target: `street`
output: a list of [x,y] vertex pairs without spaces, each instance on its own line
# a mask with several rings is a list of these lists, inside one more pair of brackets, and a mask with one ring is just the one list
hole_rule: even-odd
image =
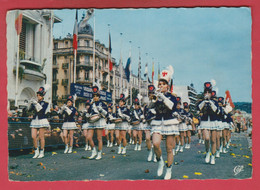
[[[134,151],[134,145],[127,145],[127,155],[117,155],[117,147],[108,148],[104,144],[102,159],[98,161],[86,159],[91,155],[91,151],[84,151],[84,147],[74,148],[72,154],[64,154],[62,149],[58,149],[46,152],[44,159],[32,159],[33,154],[29,154],[9,157],[9,179],[15,181],[58,181],[77,180],[81,181],[94,180],[140,180],[144,179],[146,180],[163,179],[164,174],[160,177],[156,177],[157,168],[158,164],[153,162],[147,162],[147,158],[148,152],[145,147],[145,142],[142,142],[142,151]],[[184,153],[178,153],[175,157],[172,172],[172,179],[244,179],[251,178],[252,174],[252,152],[248,147],[250,143],[245,133],[232,133],[232,140],[231,145],[226,154],[221,153],[221,157],[216,159],[216,165],[205,164],[205,150],[204,145],[198,143],[197,135],[192,137],[191,149],[184,149]],[[165,140],[161,144],[164,160],[166,160]]]

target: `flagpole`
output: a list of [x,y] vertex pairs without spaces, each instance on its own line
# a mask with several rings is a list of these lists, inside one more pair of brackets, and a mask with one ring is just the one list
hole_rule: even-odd
[[[147,94],[147,98],[148,96],[148,73],[146,73],[146,82],[147,88],[146,86]],[[148,69],[148,53],[146,53],[146,57],[147,65],[146,64],[147,67],[147,71]]]
[[141,69],[140,71],[141,67],[140,69],[141,65],[141,61],[140,58],[141,60],[140,55],[140,47],[138,47],[139,51],[139,59],[138,72],[138,83],[139,93],[141,96],[141,84],[140,86],[141,79],[140,81],[141,75]]
[[121,67],[123,67],[122,62],[122,34],[124,33],[120,33],[121,38],[120,49],[120,61],[119,65],[120,69],[120,82],[119,80],[120,84],[120,90],[119,91],[121,95],[122,92],[122,82],[123,78],[122,73],[123,68]]
[[[110,92],[110,65],[109,60],[111,56],[110,51],[109,49],[108,56],[108,64],[109,70],[108,74],[109,72],[108,77],[109,75],[108,84],[108,92]],[[110,35],[110,24],[108,24],[109,33]],[[112,61],[112,60],[111,59],[111,61]]]
[[[132,104],[132,86],[131,77],[132,79],[131,74],[132,74],[131,69],[131,62],[130,63],[129,68],[130,74],[129,78],[130,88],[130,107]],[[130,54],[129,52],[130,55],[129,56],[131,61],[131,44],[132,41],[129,41],[130,45]]]
[[95,12],[93,12],[94,22],[93,38],[93,82],[92,86],[94,86],[95,80]]
[[152,58],[152,84],[154,84],[154,58]]
[[17,48],[17,55],[16,70],[16,84],[15,99],[15,106],[18,106],[18,80],[19,66],[19,46],[20,42],[19,44],[20,38],[20,34],[18,34],[18,38],[16,39],[18,39]]

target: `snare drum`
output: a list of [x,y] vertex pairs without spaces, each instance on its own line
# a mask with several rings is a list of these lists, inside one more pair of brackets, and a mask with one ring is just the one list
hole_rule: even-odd
[[100,115],[99,114],[96,114],[92,115],[89,119],[89,123],[93,123],[97,122],[100,118]]
[[112,121],[115,123],[121,123],[122,121],[122,119],[121,118],[117,118]]
[[137,125],[141,122],[138,120],[137,121],[133,121],[132,120],[131,125]]

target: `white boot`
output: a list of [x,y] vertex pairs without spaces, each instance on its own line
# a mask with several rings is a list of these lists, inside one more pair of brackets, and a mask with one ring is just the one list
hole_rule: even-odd
[[183,148],[187,149],[188,148],[188,144],[185,144],[185,147]]
[[176,151],[177,153],[180,149],[180,145],[177,145]]
[[85,148],[84,150],[87,151],[88,149],[88,143],[87,145],[86,143]]
[[97,155],[96,160],[100,160],[102,157],[102,151],[98,151]]
[[64,154],[66,154],[68,152],[69,148],[68,149],[68,144],[66,145],[65,146]]
[[226,153],[228,152],[226,147],[223,148],[223,153],[227,154]]
[[35,153],[33,157],[31,158],[37,158],[39,155],[39,148],[37,147],[38,148],[34,150]]
[[229,143],[227,143],[226,148],[229,149]]
[[209,163],[210,161],[210,152],[207,152],[205,160],[206,163]]
[[156,155],[155,153],[154,156],[153,162],[157,162]]
[[107,146],[108,148],[110,144],[108,140],[107,142]]
[[122,155],[126,154],[126,147],[123,147],[123,149],[121,153]]
[[43,158],[44,156],[44,149],[40,150],[40,152],[38,158]]
[[141,151],[141,144],[139,145],[138,146],[137,150],[140,151]]
[[175,155],[175,149],[172,149],[173,155],[174,157]]
[[130,138],[129,144],[132,144],[132,138]]
[[219,158],[220,156],[220,151],[218,149],[216,152],[216,158]]
[[89,145],[87,150],[90,151],[91,150],[91,146]]
[[152,161],[152,155],[153,157],[152,150],[153,149],[149,150],[147,161],[149,162]]
[[137,151],[138,148],[136,143],[134,150],[135,151]]
[[215,165],[215,155],[212,155],[211,158],[210,164],[213,165]]
[[158,160],[159,164],[158,162],[157,176],[161,176],[163,174],[164,162],[162,157],[161,155],[159,162]]
[[166,173],[164,179],[167,180],[171,179],[172,171],[172,164],[170,167],[166,167]]
[[121,148],[121,143],[118,147],[118,153],[116,154],[121,154],[122,149]]
[[183,152],[183,146],[180,147],[180,152]]
[[224,152],[223,151],[223,145],[221,145],[220,148],[220,153]]
[[205,140],[202,140],[202,144],[205,144]]
[[113,142],[110,142],[109,147],[113,147]]
[[188,144],[187,147],[187,149],[190,149],[190,144]]
[[94,147],[93,146],[91,157],[90,155],[89,159],[94,159],[94,158],[97,154],[96,148]]
[[72,153],[72,147],[69,147],[68,152],[69,154]]
[[202,140],[200,138],[199,141],[200,145],[202,142]]

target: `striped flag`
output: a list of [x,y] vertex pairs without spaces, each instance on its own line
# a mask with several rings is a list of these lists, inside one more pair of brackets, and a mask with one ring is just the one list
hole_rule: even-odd
[[77,43],[78,39],[78,10],[76,10],[76,15],[74,27],[73,34],[73,47],[74,51],[77,51],[77,49],[78,43],[77,45],[78,41]]
[[138,79],[142,78],[141,77],[141,57],[139,52],[139,59],[138,72]]
[[235,105],[233,104],[229,90],[228,89],[225,93],[225,102],[231,106],[233,108],[235,108]]
[[21,32],[22,30],[22,19],[23,15],[24,14],[20,13],[15,20],[15,28],[18,36]]
[[109,31],[109,58],[108,56],[109,60],[108,58],[109,67],[109,71],[112,71],[113,67],[113,64],[111,58],[112,47],[111,46],[111,36]]
[[154,84],[154,62],[151,64],[153,64],[152,67],[152,84]]
[[131,61],[131,57],[129,57],[127,61],[127,63],[125,69],[125,73],[128,83],[130,79],[130,67]]

